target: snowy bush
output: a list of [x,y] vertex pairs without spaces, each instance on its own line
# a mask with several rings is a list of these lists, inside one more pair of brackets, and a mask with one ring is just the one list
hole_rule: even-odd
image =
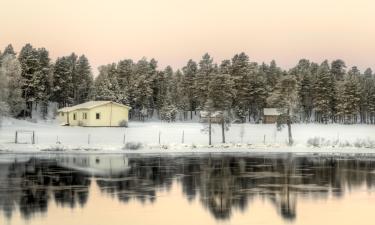
[[160,114],[161,120],[168,122],[173,122],[177,119],[176,118],[178,112],[177,108],[173,105],[167,105],[162,108],[161,107]]
[[128,127],[128,121],[124,120],[123,120],[119,122],[119,126],[122,127]]
[[308,146],[319,147],[326,146],[330,146],[332,145],[331,141],[324,138],[319,137],[316,137],[308,139],[307,144]]
[[137,150],[143,147],[142,143],[138,142],[129,142],[125,144],[124,149],[133,150]]

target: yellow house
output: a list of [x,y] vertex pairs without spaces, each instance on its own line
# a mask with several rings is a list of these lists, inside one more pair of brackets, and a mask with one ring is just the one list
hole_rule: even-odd
[[58,110],[58,119],[62,125],[76,126],[99,127],[112,127],[125,126],[128,121],[129,106],[124,105],[110,101],[90,101],[85,103],[81,104],[75,106],[62,108]]

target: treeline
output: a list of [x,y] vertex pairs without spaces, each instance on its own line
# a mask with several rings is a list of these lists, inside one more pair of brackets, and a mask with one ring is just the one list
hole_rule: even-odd
[[344,60],[324,61],[321,65],[302,58],[296,66],[289,70],[284,70],[277,66],[275,61],[260,64],[251,61],[245,53],[236,54],[232,59],[224,60],[217,65],[209,54],[205,54],[199,62],[191,60],[180,70],[175,71],[169,66],[162,70],[158,68],[156,60],[143,58],[135,63],[131,58],[99,67],[99,74],[94,80],[88,59],[83,55],[79,57],[73,53],[68,56],[60,57],[52,62],[46,49],[42,48],[36,49],[27,43],[17,55],[10,44],[0,55],[1,70],[0,77],[1,88],[0,101],[2,112],[7,110],[14,116],[29,116],[33,106],[45,106],[42,112],[45,116],[48,102],[56,102],[61,107],[74,105],[90,100],[111,100],[131,106],[130,118],[142,120],[155,116],[167,121],[175,121],[179,114],[185,120],[192,119],[193,113],[202,110],[212,111],[216,110],[225,111],[229,117],[243,121],[260,122],[265,107],[281,107],[280,103],[286,104],[293,110],[294,118],[300,122],[339,123],[375,123],[375,79],[371,69],[366,69],[363,73],[356,67],[347,69]]

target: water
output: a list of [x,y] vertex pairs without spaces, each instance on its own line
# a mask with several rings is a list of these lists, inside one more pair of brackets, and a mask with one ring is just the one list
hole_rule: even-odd
[[147,156],[135,155],[52,155],[0,155],[0,224],[57,225],[84,225],[127,224],[138,225],[158,224],[162,225],[177,224],[274,224],[375,224],[375,158],[367,156],[327,156],[280,154],[274,155],[199,155],[169,156],[151,155]]

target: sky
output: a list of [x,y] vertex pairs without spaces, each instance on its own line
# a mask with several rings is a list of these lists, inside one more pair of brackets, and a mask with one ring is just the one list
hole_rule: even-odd
[[368,67],[375,67],[375,25],[375,1],[371,0],[135,0],[0,0],[0,49],[4,49],[7,44],[12,43],[16,51],[20,51],[23,45],[30,43],[35,47],[44,47],[48,49],[52,60],[71,53],[84,54],[88,57],[95,73],[98,66],[118,61],[127,58],[137,60],[143,57],[156,59],[160,68],[170,65],[175,69],[183,67],[189,59],[199,60],[204,53],[208,52],[218,64],[222,59],[231,59],[235,53],[246,52],[252,61],[267,62],[275,59],[279,66],[287,69],[295,65],[302,57],[318,62],[340,58],[344,60],[348,66],[356,65],[363,70]]

